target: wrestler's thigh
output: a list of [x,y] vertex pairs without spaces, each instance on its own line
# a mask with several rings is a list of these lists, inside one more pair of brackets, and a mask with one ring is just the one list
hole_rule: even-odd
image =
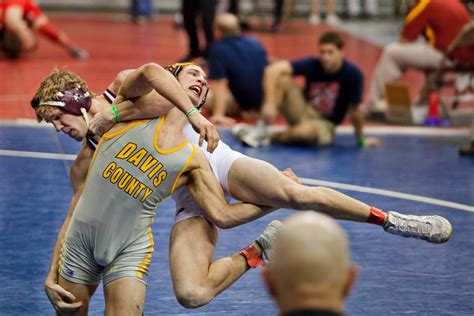
[[277,207],[284,207],[288,206],[287,187],[295,184],[272,165],[264,161],[248,157],[243,157],[234,162],[229,172],[229,191],[235,199],[246,202]]
[[217,231],[216,227],[201,216],[186,219],[176,223],[172,230],[170,238],[170,269],[175,293],[179,293],[184,292],[194,285],[200,285],[207,276],[217,240]]
[[[76,297],[75,301],[70,303],[80,302],[82,300],[83,304],[77,312],[71,313],[65,313],[64,315],[74,315],[80,316],[88,314],[88,309],[90,300],[98,285],[90,285],[74,283],[67,280],[63,277],[60,274],[58,278],[58,283],[62,288],[71,293]],[[63,314],[58,313],[58,315],[63,315]]]
[[143,310],[146,291],[146,285],[136,278],[129,277],[125,277],[113,281],[107,284],[104,289],[105,301],[106,306],[105,311],[105,315],[112,315],[116,316],[125,315],[135,315],[139,316],[143,314]]

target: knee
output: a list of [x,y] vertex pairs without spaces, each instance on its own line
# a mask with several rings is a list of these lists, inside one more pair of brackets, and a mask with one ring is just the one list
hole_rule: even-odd
[[331,189],[324,187],[311,187],[300,185],[295,184],[290,186],[285,187],[285,195],[290,208],[300,210],[307,209],[310,205],[311,207],[320,206],[324,206],[328,204],[328,197],[331,193]]
[[397,42],[394,42],[389,44],[384,47],[382,57],[386,59],[391,59],[391,60],[395,59],[398,54],[399,51],[403,49],[402,44],[401,44]]
[[175,290],[175,294],[178,301],[183,307],[190,309],[194,309],[202,306],[207,304],[212,298],[208,291],[206,289],[201,287],[192,286],[188,288],[180,289]]
[[218,219],[213,221],[214,225],[221,229],[227,229],[235,227],[237,225],[233,222],[231,223],[230,221]]
[[318,135],[316,142],[317,146],[322,147],[327,147],[332,145],[334,141],[334,139],[332,135]]
[[293,83],[293,77],[289,75],[281,75],[277,80],[277,88],[285,92],[288,90]]
[[304,202],[304,197],[305,193],[303,192],[305,188],[304,186],[292,183],[292,184],[285,185],[282,189],[283,189],[283,194],[282,192],[281,196],[284,200],[285,204],[289,207],[295,209],[301,209],[302,205]]
[[[231,228],[235,226],[234,221],[230,218],[228,216],[224,215],[226,211],[222,212],[217,213],[219,214],[209,214],[210,222],[220,229],[226,229]],[[227,213],[231,213],[231,209],[230,211],[227,211]]]

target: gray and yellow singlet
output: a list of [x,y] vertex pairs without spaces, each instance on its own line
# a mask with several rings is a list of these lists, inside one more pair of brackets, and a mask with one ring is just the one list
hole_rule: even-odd
[[96,151],[89,170],[84,190],[77,204],[64,241],[60,269],[61,275],[70,281],[83,284],[97,284],[102,275],[105,283],[125,276],[131,276],[145,281],[153,247],[153,241],[150,228],[157,205],[174,191],[179,177],[185,170],[194,155],[196,148],[187,142],[171,150],[162,150],[157,146],[160,129],[164,121],[164,117],[158,119],[136,122],[117,132],[104,135]]

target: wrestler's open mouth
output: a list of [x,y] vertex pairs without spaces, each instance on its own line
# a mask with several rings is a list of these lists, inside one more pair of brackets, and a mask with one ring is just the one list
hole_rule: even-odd
[[200,89],[202,88],[196,85],[194,85],[189,88],[189,89],[197,94],[197,96],[200,96],[202,90]]

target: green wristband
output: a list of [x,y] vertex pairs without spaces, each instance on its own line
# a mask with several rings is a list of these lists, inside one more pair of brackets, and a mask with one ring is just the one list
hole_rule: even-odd
[[358,141],[359,148],[360,147],[364,147],[364,146],[366,142],[366,141],[365,137],[362,136]]
[[199,111],[198,110],[196,107],[194,107],[192,108],[185,113],[186,117],[188,117],[192,114]]
[[120,122],[119,117],[119,115],[118,110],[116,105],[113,105],[111,108],[114,114],[115,118],[115,123],[119,123]]

